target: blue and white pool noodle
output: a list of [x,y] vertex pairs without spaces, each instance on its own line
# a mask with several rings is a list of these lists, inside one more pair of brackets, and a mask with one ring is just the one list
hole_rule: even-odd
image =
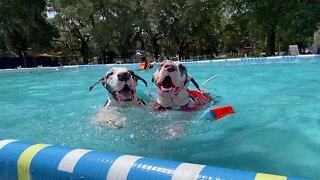
[[67,179],[112,180],[153,180],[157,179],[162,180],[249,180],[271,180],[275,179],[284,180],[297,180],[299,179],[273,175],[214,167],[196,164],[178,162],[138,156],[115,154],[84,149],[78,149],[67,147],[56,146],[45,144],[38,144],[10,139],[6,139],[0,138],[0,179],[7,180],[45,180]]

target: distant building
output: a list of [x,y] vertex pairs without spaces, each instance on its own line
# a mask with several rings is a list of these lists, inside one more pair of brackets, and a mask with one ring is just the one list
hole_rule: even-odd
[[254,51],[255,45],[254,40],[250,40],[248,39],[241,43],[238,49],[238,52],[240,56],[252,56]]

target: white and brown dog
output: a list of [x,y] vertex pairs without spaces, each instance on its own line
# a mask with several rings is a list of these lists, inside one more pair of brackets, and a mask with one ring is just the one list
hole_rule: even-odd
[[136,87],[139,79],[147,86],[147,82],[142,78],[134,73],[133,71],[126,68],[117,68],[115,67],[106,72],[106,75],[101,78],[97,81],[91,85],[89,91],[91,91],[97,84],[101,83],[105,88],[108,92],[109,97],[107,102],[105,103],[104,107],[99,113],[97,118],[99,122],[110,122],[115,126],[119,128],[121,126],[117,122],[118,117],[119,113],[115,112],[110,112],[106,113],[105,108],[111,107],[122,107],[137,106],[146,105],[146,103],[138,96]]
[[187,107],[192,109],[197,105],[195,101],[190,96],[187,87],[191,81],[199,91],[201,91],[196,81],[187,73],[187,69],[182,63],[178,62],[174,62],[170,60],[166,60],[159,66],[152,78],[152,82],[154,82],[157,87],[158,94],[159,96],[156,101],[154,105],[152,106],[154,110],[158,110],[159,111],[164,110],[175,109],[179,110]]

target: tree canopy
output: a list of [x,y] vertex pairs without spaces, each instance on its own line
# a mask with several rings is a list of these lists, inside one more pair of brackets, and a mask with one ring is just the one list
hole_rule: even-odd
[[[320,15],[320,2],[312,0],[285,0],[281,1],[271,0],[267,1],[257,0],[45,0],[0,0],[0,51],[2,56],[26,56],[28,51],[45,52],[62,52],[65,56],[79,57],[84,64],[91,62],[93,57],[98,57],[100,63],[112,63],[115,56],[125,60],[130,58],[138,50],[146,51],[153,55],[154,59],[158,59],[162,56],[174,56],[185,57],[204,54],[212,56],[233,51],[240,51],[245,41],[252,41],[255,47],[251,50],[257,55],[262,52],[268,55],[275,55],[275,51],[287,51],[290,44],[298,44],[299,48],[304,48],[310,46],[314,32],[319,29]],[[47,12],[52,12],[56,15],[51,18],[46,17]]]
[[33,48],[33,50],[38,51],[42,51],[49,50],[52,42],[52,38],[59,36],[58,32],[55,27],[48,22],[45,15],[46,7],[46,2],[43,0],[34,1],[30,0],[0,0],[0,25],[1,37],[0,41],[2,45],[1,50],[5,51],[9,51],[16,54],[16,55],[23,56],[29,48]]

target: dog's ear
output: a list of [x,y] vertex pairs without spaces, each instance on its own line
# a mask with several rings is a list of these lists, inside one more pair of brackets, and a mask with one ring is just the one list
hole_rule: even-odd
[[194,78],[187,74],[185,82],[185,86],[186,86],[188,82],[192,82],[195,87],[200,91],[202,91],[200,88],[199,84],[196,82]]
[[180,73],[181,71],[181,76],[183,76],[185,74],[187,77],[187,70],[185,66],[181,63],[179,63],[178,66]]
[[153,74],[151,81],[153,84],[155,82],[155,78]]
[[137,75],[134,76],[138,79],[136,80],[141,80],[145,85],[147,88],[147,81],[141,77]]
[[193,77],[191,77],[191,81],[194,85],[199,91],[203,91],[200,89],[200,87],[196,81],[195,81]]
[[186,67],[181,63],[178,63],[178,67],[181,74],[181,78],[184,74],[185,76],[184,86],[186,86],[188,82],[190,82],[192,77],[188,75]]
[[136,81],[141,80],[145,85],[147,88],[147,81],[141,77],[137,75],[131,70],[129,70],[129,71]]
[[105,77],[103,77],[101,78],[94,83],[90,86],[89,91],[90,91],[99,83],[103,83],[105,81]]
[[98,83],[102,83],[103,86],[108,90],[107,82],[106,84],[108,77],[109,79],[109,75],[110,76],[114,73],[111,71],[107,73],[106,76],[103,77],[98,80],[90,86],[89,91],[91,91]]
[[200,91],[201,91],[199,84],[196,82],[194,78],[189,75],[188,75],[186,67],[182,64],[180,63],[178,66],[182,76],[185,74],[186,75],[185,86],[190,80],[196,88]]

